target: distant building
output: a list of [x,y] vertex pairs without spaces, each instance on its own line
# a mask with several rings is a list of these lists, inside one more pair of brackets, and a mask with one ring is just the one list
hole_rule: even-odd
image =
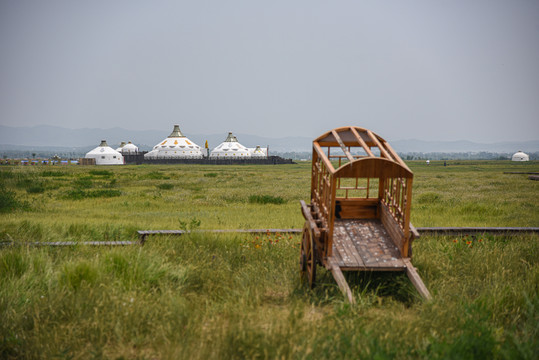
[[251,156],[254,158],[267,158],[267,148],[261,148],[258,144],[255,149],[250,149],[251,152]]
[[251,154],[250,150],[238,142],[238,139],[234,136],[232,132],[229,132],[227,138],[219,145],[211,151],[210,156],[211,159],[247,159],[251,158]]
[[153,150],[144,155],[144,159],[152,160],[153,159],[203,159],[203,153],[201,148],[181,133],[179,125],[174,125],[174,129],[170,135],[158,144],[153,147]]
[[121,153],[113,149],[107,145],[106,140],[102,140],[100,145],[86,154],[85,157],[89,159],[91,158],[95,159],[95,165],[124,165],[124,159]]
[[520,150],[519,151],[512,155],[512,161],[529,161],[529,155],[528,155]]
[[122,141],[119,147],[115,149],[117,150],[115,151],[122,152],[123,147],[126,145],[125,141]]
[[134,154],[138,153],[139,150],[137,146],[135,145],[130,141],[128,143],[123,146],[120,152],[123,154]]

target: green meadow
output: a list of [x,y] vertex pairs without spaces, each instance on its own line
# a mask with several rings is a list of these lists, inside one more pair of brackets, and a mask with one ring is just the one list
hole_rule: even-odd
[[[310,201],[310,161],[293,165],[261,166],[159,165],[109,167],[71,166],[0,166],[0,291],[0,359],[56,358],[61,359],[325,359],[416,359],[537,359],[539,352],[539,239],[537,234],[513,236],[489,235],[449,237],[424,236],[414,242],[413,262],[434,299],[424,302],[405,275],[393,273],[351,273],[346,276],[358,303],[347,304],[330,273],[318,267],[318,285],[311,291],[299,281],[299,235],[277,234],[248,235],[194,232],[183,236],[150,236],[144,246],[96,247],[81,245],[62,247],[32,246],[32,242],[137,240],[136,230],[181,229],[243,229],[302,228],[303,222],[298,200]],[[414,174],[412,213],[413,226],[498,226],[539,227],[539,181],[531,181],[526,174],[503,174],[507,171],[539,172],[539,162],[515,163],[508,161],[456,161],[408,163]]]

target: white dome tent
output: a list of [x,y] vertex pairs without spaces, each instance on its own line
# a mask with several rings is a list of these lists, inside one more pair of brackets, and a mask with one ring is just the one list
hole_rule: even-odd
[[135,145],[130,141],[122,147],[121,152],[123,154],[134,154],[138,153],[139,150],[137,146]]
[[116,151],[107,145],[106,140],[102,140],[100,145],[86,154],[84,158],[91,158],[95,159],[96,165],[124,165],[124,159],[122,154]]
[[225,141],[211,151],[210,156],[211,159],[246,159],[251,158],[251,153],[249,149],[239,143],[236,137],[230,131]]
[[512,155],[512,161],[529,161],[529,155],[525,153],[520,150],[519,151]]
[[267,158],[267,148],[262,149],[258,144],[255,149],[250,149],[251,152],[251,156],[254,158]]
[[116,150],[116,151],[121,152],[122,152],[122,148],[126,145],[125,141],[122,141],[120,145]]
[[145,159],[203,159],[203,153],[200,147],[183,135],[180,130],[179,125],[174,125],[174,129],[170,135],[158,144],[153,147],[153,150],[144,155]]

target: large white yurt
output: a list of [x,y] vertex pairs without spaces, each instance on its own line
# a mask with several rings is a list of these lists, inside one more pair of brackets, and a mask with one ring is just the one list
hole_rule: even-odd
[[122,147],[121,152],[123,154],[134,154],[138,153],[139,150],[137,146],[135,145],[130,141]]
[[251,153],[251,156],[254,158],[267,158],[267,148],[261,148],[258,144],[255,149],[250,149]]
[[170,135],[158,144],[153,147],[153,150],[144,155],[144,159],[172,159],[176,158],[180,159],[182,158],[199,159],[203,158],[203,153],[201,148],[182,134],[178,125],[174,125],[174,129]]
[[210,158],[215,159],[244,159],[251,158],[251,153],[249,149],[239,143],[237,138],[233,134],[232,132],[229,132],[227,137],[224,142],[223,142],[211,151]]
[[529,161],[529,155],[525,153],[520,150],[519,151],[512,155],[512,161]]
[[117,150],[115,151],[122,152],[122,148],[126,145],[125,141],[122,141],[119,147],[115,149]]
[[96,165],[124,165],[124,159],[121,153],[113,149],[107,145],[106,140],[102,140],[100,145],[86,154],[84,158],[94,158]]

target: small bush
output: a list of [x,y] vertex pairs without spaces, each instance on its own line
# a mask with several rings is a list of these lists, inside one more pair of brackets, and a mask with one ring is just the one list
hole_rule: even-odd
[[34,185],[29,186],[26,190],[28,192],[26,193],[34,194],[43,193],[45,190],[44,184],[38,183]]
[[92,175],[103,176],[111,176],[114,174],[111,171],[107,170],[91,170],[88,172]]
[[439,194],[431,192],[427,192],[429,193],[425,193],[418,196],[416,201],[420,204],[429,204],[441,201],[441,198]]
[[93,185],[91,178],[87,177],[83,177],[85,178],[76,179],[73,183],[75,187],[83,189],[87,189],[92,187]]
[[27,188],[31,186],[35,183],[35,181],[34,179],[26,178],[24,179],[20,179],[22,180],[17,181],[16,186],[19,188]]
[[47,171],[43,171],[41,174],[42,177],[60,177],[68,175],[64,172],[60,171],[56,171],[46,170]]
[[216,173],[206,173],[205,172],[204,177],[208,177],[213,178],[218,176],[218,174]]
[[20,253],[21,252],[9,251],[0,254],[0,278],[15,277],[20,277],[28,270],[29,266],[27,258]]
[[170,178],[164,175],[158,171],[153,171],[146,174],[142,177],[148,179],[158,179],[156,180],[163,179],[168,179]]
[[162,184],[155,185],[157,186],[157,188],[164,190],[170,190],[174,188],[174,185],[170,183],[164,183]]
[[281,197],[277,196],[277,197],[269,195],[253,195],[249,196],[249,203],[270,204],[284,204],[285,200]]
[[11,179],[15,177],[11,169],[4,169],[0,170],[0,179]]
[[9,212],[15,210],[20,207],[21,207],[21,203],[16,199],[15,194],[11,191],[8,190],[3,187],[0,187],[0,212]]
[[64,198],[72,200],[79,200],[87,198],[111,197],[116,197],[121,195],[121,191],[112,189],[104,189],[89,191],[85,191],[81,189],[76,189],[68,191]]
[[99,190],[89,191],[90,197],[95,197],[93,198],[100,197],[116,197],[121,195],[121,191],[120,190],[106,189],[103,189]]

